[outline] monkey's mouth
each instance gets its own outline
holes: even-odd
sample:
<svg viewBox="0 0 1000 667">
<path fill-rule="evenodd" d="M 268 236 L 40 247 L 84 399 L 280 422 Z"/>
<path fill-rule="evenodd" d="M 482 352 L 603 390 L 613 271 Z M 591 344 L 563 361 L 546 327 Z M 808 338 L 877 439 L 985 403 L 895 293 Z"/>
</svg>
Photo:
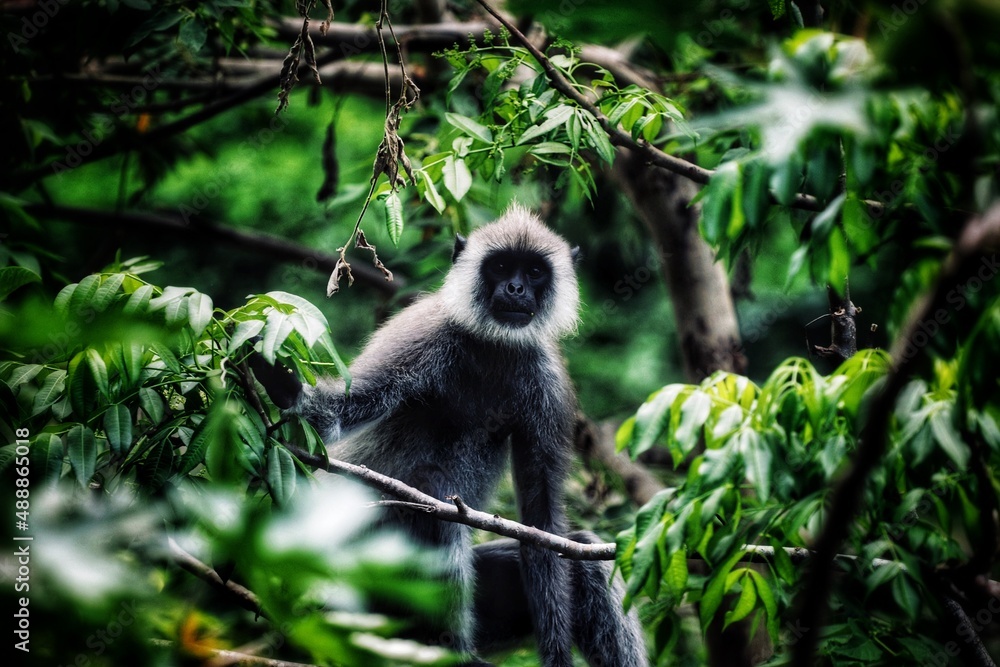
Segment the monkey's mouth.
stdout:
<svg viewBox="0 0 1000 667">
<path fill-rule="evenodd" d="M 495 320 L 502 324 L 517 327 L 523 327 L 529 324 L 534 317 L 534 313 L 526 310 L 506 309 L 494 309 L 492 313 Z"/>
</svg>

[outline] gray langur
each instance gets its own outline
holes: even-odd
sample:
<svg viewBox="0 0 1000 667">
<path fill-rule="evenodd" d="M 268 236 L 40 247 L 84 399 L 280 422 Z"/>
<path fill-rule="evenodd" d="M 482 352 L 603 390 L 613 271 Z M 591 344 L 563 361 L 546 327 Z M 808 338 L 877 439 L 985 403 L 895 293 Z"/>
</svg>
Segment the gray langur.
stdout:
<svg viewBox="0 0 1000 667">
<path fill-rule="evenodd" d="M 381 326 L 351 366 L 352 384 L 347 395 L 342 381 L 322 380 L 313 388 L 297 382 L 273 390 L 265 378 L 260 378 L 278 405 L 290 406 L 316 426 L 333 457 L 369 467 L 441 499 L 458 494 L 470 507 L 485 507 L 511 461 L 521 522 L 563 536 L 567 531 L 561 493 L 570 455 L 576 400 L 559 347 L 559 339 L 577 327 L 579 298 L 574 264 L 577 252 L 527 210 L 514 206 L 498 220 L 456 240 L 452 266 L 440 291 L 425 295 Z M 472 547 L 469 527 L 402 511 L 385 522 L 402 526 L 418 542 L 442 549 L 448 571 L 458 584 L 452 614 L 443 624 L 454 637 L 454 648 L 467 654 L 472 665 L 486 665 L 476 656 L 534 634 L 544 667 L 570 667 L 575 642 L 591 666 L 640 667 L 648 664 L 640 625 L 634 610 L 627 615 L 622 609 L 623 583 L 612 579 L 610 563 L 570 561 L 552 551 L 506 539 Z M 573 533 L 572 539 L 591 542 L 597 538 L 589 533 Z"/>
</svg>

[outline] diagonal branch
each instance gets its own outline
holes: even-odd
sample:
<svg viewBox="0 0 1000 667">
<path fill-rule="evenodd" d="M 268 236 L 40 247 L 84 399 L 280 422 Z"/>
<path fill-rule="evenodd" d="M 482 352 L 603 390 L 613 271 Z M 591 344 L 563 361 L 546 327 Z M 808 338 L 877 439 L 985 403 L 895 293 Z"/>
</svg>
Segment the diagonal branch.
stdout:
<svg viewBox="0 0 1000 667">
<path fill-rule="evenodd" d="M 538 62 L 555 89 L 587 111 L 596 119 L 608 136 L 612 144 L 635 151 L 651 164 L 658 167 L 685 177 L 699 184 L 707 184 L 715 172 L 683 159 L 668 154 L 647 142 L 634 140 L 631 135 L 611 123 L 595 104 L 573 86 L 551 62 L 516 26 L 494 9 L 484 0 L 476 0 L 480 5 L 507 29 L 515 38 Z M 797 193 L 788 205 L 792 208 L 814 211 L 822 211 L 826 206 L 825 202 L 812 195 Z M 883 203 L 867 200 L 863 201 L 872 215 L 880 215 L 884 208 Z"/>
<path fill-rule="evenodd" d="M 317 454 L 312 454 L 301 448 L 291 444 L 283 443 L 291 453 L 304 463 L 329 472 L 346 474 L 382 492 L 418 506 L 421 511 L 442 520 L 460 523 L 561 553 L 566 557 L 576 560 L 612 560 L 615 556 L 615 544 L 585 544 L 468 507 L 458 499 L 453 503 L 443 501 L 426 494 L 397 480 L 367 468 Z"/>
<path fill-rule="evenodd" d="M 833 561 L 841 544 L 847 536 L 852 522 L 860 509 L 862 500 L 869 478 L 886 451 L 889 423 L 897 398 L 922 357 L 915 339 L 918 334 L 923 335 L 922 324 L 933 319 L 937 311 L 946 307 L 946 295 L 961 282 L 969 269 L 969 263 L 986 249 L 1000 242 L 1000 203 L 981 217 L 971 219 L 966 225 L 942 267 L 934 287 L 912 306 L 907 321 L 891 352 L 892 366 L 879 393 L 874 397 L 868 411 L 868 417 L 861 429 L 857 454 L 850 469 L 833 491 L 828 505 L 829 511 L 825 525 L 815 544 L 815 557 L 798 600 L 801 627 L 806 631 L 793 650 L 793 667 L 812 667 L 818 644 L 821 624 L 827 608 L 833 580 Z"/>
</svg>

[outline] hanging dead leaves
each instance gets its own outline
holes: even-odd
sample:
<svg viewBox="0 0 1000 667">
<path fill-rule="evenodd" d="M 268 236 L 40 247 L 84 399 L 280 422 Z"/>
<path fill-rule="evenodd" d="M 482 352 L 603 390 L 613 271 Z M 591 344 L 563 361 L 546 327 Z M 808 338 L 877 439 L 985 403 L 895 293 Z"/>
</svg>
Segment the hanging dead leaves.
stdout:
<svg viewBox="0 0 1000 667">
<path fill-rule="evenodd" d="M 407 74 L 399 42 L 393 30 L 386 0 L 381 0 L 379 18 L 375 26 L 385 70 L 386 98 L 386 115 L 382 140 L 376 152 L 368 195 L 348 242 L 338 250 L 339 256 L 327 285 L 327 295 L 331 296 L 339 292 L 341 279 L 346 279 L 349 286 L 353 284 L 352 268 L 346 258 L 346 250 L 353 239 L 355 249 L 371 252 L 373 265 L 381 271 L 387 282 L 393 280 L 393 274 L 379 259 L 374 245 L 369 244 L 359 226 L 374 194 L 377 182 L 382 175 L 386 176 L 392 193 L 407 184 L 400 172 L 400 166 L 412 184 L 415 180 L 411 163 L 405 152 L 405 145 L 399 133 L 402 114 L 413 106 L 419 98 L 420 90 Z M 321 84 L 315 47 L 309 32 L 309 14 L 316 5 L 316 0 L 296 0 L 296 8 L 303 20 L 302 28 L 284 61 L 280 75 L 277 114 L 288 106 L 289 96 L 298 81 L 298 71 L 303 62 L 312 73 L 317 83 Z M 402 78 L 399 95 L 394 103 L 389 103 L 392 95 L 389 74 L 389 60 L 382 26 L 387 27 L 396 46 L 396 55 Z M 325 35 L 333 18 L 332 0 L 322 0 L 328 16 L 321 26 L 321 33 Z M 332 145 L 332 126 L 327 140 Z"/>
<path fill-rule="evenodd" d="M 303 58 L 306 65 L 312 73 L 317 84 L 321 84 L 314 44 L 309 33 L 309 27 L 310 21 L 309 14 L 316 4 L 316 0 L 305 1 L 297 0 L 296 7 L 299 15 L 303 17 L 302 29 L 289 51 L 283 62 L 279 78 L 278 106 L 275 113 L 279 113 L 288 106 L 288 97 L 298 81 L 298 71 Z M 325 35 L 334 17 L 334 12 L 331 4 L 332 0 L 322 0 L 328 13 L 320 28 L 321 33 Z"/>
</svg>

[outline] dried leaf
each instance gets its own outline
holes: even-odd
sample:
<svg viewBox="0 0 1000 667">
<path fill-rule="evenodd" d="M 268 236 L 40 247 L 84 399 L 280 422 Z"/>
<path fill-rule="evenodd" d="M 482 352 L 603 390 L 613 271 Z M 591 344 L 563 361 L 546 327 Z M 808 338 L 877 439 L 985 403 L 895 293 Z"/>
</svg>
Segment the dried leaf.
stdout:
<svg viewBox="0 0 1000 667">
<path fill-rule="evenodd" d="M 376 247 L 368 243 L 363 231 L 359 230 L 355 246 L 358 250 L 368 250 L 373 254 L 373 265 L 382 272 L 387 282 L 393 280 L 393 274 L 379 259 L 376 252 Z"/>
<path fill-rule="evenodd" d="M 350 266 L 345 257 L 342 248 L 341 254 L 329 279 L 327 287 L 327 296 L 330 297 L 338 293 L 340 280 L 345 277 L 347 278 L 349 287 L 353 285 L 353 277 Z"/>
<path fill-rule="evenodd" d="M 310 21 L 309 14 L 315 4 L 315 0 L 296 0 L 296 8 L 303 21 L 301 30 L 283 62 L 279 78 L 278 106 L 275 112 L 276 114 L 287 108 L 289 95 L 299 80 L 297 74 L 303 56 L 317 83 L 321 84 L 316 57 L 315 47 L 308 30 Z M 331 0 L 322 0 L 328 11 L 328 17 L 321 26 L 321 32 L 325 35 L 333 18 L 333 12 Z"/>
</svg>

